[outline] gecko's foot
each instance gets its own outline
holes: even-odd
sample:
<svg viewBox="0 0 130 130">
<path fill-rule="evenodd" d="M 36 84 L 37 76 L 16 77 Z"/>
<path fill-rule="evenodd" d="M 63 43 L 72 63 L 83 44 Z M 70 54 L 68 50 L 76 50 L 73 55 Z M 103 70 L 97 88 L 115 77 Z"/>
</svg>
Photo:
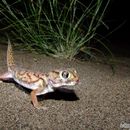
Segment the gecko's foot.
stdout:
<svg viewBox="0 0 130 130">
<path fill-rule="evenodd" d="M 47 110 L 48 108 L 43 106 L 39 104 L 33 106 L 37 109 Z"/>
<path fill-rule="evenodd" d="M 49 108 L 42 106 L 37 106 L 34 108 L 41 110 L 42 109 L 43 110 L 47 110 Z"/>
<path fill-rule="evenodd" d="M 0 80 L 0 83 L 2 83 L 4 82 Z"/>
</svg>

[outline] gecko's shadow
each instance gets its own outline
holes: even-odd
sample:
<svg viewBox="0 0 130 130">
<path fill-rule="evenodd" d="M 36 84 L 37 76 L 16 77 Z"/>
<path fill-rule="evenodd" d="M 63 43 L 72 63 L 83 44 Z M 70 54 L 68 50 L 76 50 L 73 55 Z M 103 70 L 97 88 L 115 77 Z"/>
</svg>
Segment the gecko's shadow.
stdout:
<svg viewBox="0 0 130 130">
<path fill-rule="evenodd" d="M 53 92 L 52 92 L 42 95 L 38 96 L 38 100 L 42 101 L 43 100 L 47 100 L 51 99 L 58 100 L 73 101 L 79 100 L 79 98 L 76 94 L 74 90 L 65 88 L 58 88 L 53 90 L 55 91 Z M 18 84 L 13 80 L 7 80 L 3 82 L 10 83 L 15 83 L 15 86 L 19 89 L 23 91 L 28 94 L 30 94 L 31 90 L 28 89 L 23 87 L 24 86 L 22 86 Z"/>
<path fill-rule="evenodd" d="M 58 100 L 73 101 L 79 100 L 79 98 L 76 94 L 74 90 L 65 88 L 58 88 L 60 89 L 55 89 L 55 91 L 50 93 L 48 93 L 44 95 L 39 96 L 39 100 L 43 100 L 43 98 L 47 100 L 50 99 Z"/>
</svg>

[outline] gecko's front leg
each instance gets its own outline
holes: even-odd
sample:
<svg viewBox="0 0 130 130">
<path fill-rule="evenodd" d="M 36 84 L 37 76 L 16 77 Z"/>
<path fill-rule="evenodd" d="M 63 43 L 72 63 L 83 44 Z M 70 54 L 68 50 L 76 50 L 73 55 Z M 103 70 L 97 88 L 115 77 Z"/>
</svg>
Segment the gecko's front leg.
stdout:
<svg viewBox="0 0 130 130">
<path fill-rule="evenodd" d="M 37 89 L 33 90 L 32 89 L 31 96 L 31 100 L 34 107 L 38 109 L 42 109 L 46 110 L 47 108 L 48 107 L 41 106 L 38 101 L 37 96 L 37 94 L 41 93 L 43 90 L 44 92 L 45 84 L 43 80 L 39 80 L 39 87 Z"/>
<path fill-rule="evenodd" d="M 31 93 L 31 100 L 34 107 L 39 109 L 41 106 L 38 102 L 38 100 L 36 94 L 38 90 L 33 90 Z"/>
</svg>

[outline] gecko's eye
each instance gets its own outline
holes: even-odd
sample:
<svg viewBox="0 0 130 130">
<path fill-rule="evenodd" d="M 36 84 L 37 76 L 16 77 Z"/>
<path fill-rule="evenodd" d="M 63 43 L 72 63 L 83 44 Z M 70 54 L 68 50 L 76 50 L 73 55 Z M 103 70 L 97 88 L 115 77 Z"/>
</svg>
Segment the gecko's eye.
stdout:
<svg viewBox="0 0 130 130">
<path fill-rule="evenodd" d="M 61 74 L 64 79 L 67 79 L 69 76 L 69 72 L 65 71 L 63 71 L 62 74 Z"/>
</svg>

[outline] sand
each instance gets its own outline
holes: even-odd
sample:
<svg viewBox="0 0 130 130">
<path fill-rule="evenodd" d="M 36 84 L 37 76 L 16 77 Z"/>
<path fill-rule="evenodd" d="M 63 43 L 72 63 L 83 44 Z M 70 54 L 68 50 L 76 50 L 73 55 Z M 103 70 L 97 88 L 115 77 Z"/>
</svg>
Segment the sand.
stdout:
<svg viewBox="0 0 130 130">
<path fill-rule="evenodd" d="M 54 69 L 70 67 L 76 68 L 79 74 L 80 79 L 80 83 L 76 86 L 72 87 L 68 90 L 56 90 L 56 92 L 47 94 L 39 97 L 39 102 L 43 105 L 49 109 L 45 110 L 39 110 L 33 107 L 31 103 L 30 98 L 29 91 L 24 89 L 20 86 L 13 83 L 6 83 L 4 82 L 0 83 L 0 130 L 119 130 L 122 128 L 129 127 L 130 121 L 130 58 L 118 58 L 118 62 L 115 63 L 115 73 L 114 75 L 111 68 L 109 65 L 101 63 L 89 61 L 69 61 L 61 59 L 57 59 L 49 57 L 42 55 L 31 54 L 26 52 L 20 51 L 15 51 L 15 59 L 18 66 L 31 70 L 36 71 L 44 72 L 48 72 Z M 6 47 L 0 46 L 0 73 L 7 71 L 6 62 Z"/>
</svg>

